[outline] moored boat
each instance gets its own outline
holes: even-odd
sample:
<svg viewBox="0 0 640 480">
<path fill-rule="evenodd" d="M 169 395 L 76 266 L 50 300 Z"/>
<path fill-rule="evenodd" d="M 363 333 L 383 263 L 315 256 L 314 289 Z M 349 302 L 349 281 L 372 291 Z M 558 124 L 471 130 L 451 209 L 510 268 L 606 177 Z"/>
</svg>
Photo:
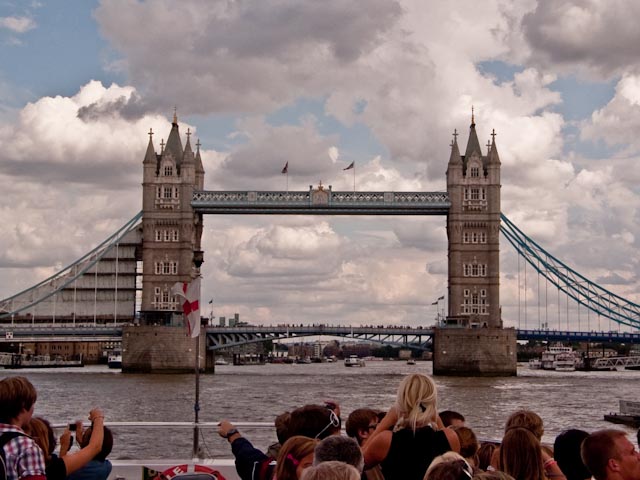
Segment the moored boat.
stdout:
<svg viewBox="0 0 640 480">
<path fill-rule="evenodd" d="M 554 367 L 556 371 L 576 371 L 576 356 L 572 353 L 561 353 L 556 356 L 554 363 Z"/>
<path fill-rule="evenodd" d="M 38 355 L 16 354 L 5 354 L 8 355 L 12 355 L 8 362 L 3 362 L 2 366 L 6 369 L 39 368 L 52 368 L 75 367 L 83 367 L 84 365 L 83 360 L 81 355 L 75 358 L 69 358 L 58 356 L 52 357 L 49 355 Z"/>
<path fill-rule="evenodd" d="M 534 359 L 530 359 L 528 363 L 528 368 L 533 369 L 541 369 L 542 365 L 541 360 L 538 358 L 532 358 Z"/>
<path fill-rule="evenodd" d="M 612 412 L 604 415 L 604 420 L 613 423 L 626 425 L 635 428 L 640 428 L 640 402 L 620 400 L 619 403 L 619 413 Z"/>
<path fill-rule="evenodd" d="M 347 367 L 363 367 L 365 366 L 365 362 L 362 358 L 361 360 L 357 355 L 352 355 L 345 359 L 344 364 Z"/>
<path fill-rule="evenodd" d="M 113 351 L 108 357 L 108 361 L 107 362 L 108 368 L 113 369 L 118 369 L 122 368 L 122 357 L 121 352 L 117 351 Z"/>
</svg>

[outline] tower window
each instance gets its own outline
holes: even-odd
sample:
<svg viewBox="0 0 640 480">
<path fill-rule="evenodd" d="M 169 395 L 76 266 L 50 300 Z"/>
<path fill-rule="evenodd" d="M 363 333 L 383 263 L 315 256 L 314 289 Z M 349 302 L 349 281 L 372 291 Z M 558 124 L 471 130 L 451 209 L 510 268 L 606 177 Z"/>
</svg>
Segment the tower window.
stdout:
<svg viewBox="0 0 640 480">
<path fill-rule="evenodd" d="M 472 263 L 470 264 L 465 263 L 463 266 L 463 276 L 468 277 L 485 277 L 487 273 L 487 265 L 485 264 Z"/>
<path fill-rule="evenodd" d="M 479 167 L 475 166 L 472 166 L 470 170 L 470 176 L 474 178 L 480 177 L 479 176 Z"/>
<path fill-rule="evenodd" d="M 168 165 L 164 167 L 164 176 L 172 176 L 173 174 L 173 167 L 169 165 Z"/>
</svg>

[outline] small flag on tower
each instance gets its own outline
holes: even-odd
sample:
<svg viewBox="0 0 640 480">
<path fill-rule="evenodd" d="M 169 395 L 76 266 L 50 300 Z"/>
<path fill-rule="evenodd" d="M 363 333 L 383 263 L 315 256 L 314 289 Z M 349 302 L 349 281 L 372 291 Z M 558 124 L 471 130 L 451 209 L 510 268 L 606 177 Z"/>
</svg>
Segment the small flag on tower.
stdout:
<svg viewBox="0 0 640 480">
<path fill-rule="evenodd" d="M 441 296 L 437 299 L 437 301 L 442 300 L 444 300 L 445 297 L 443 296 L 445 295 Z"/>
<path fill-rule="evenodd" d="M 342 170 L 349 170 L 354 168 L 355 166 L 355 162 L 351 162 L 351 164 Z"/>
<path fill-rule="evenodd" d="M 182 305 L 184 315 L 188 328 L 188 334 L 193 338 L 199 337 L 200 331 L 200 312 L 199 308 L 200 292 L 200 278 L 198 277 L 190 283 L 176 282 L 171 289 L 171 293 L 183 299 L 184 301 Z"/>
<path fill-rule="evenodd" d="M 288 172 L 288 161 L 287 161 L 281 172 L 283 174 L 287 174 Z"/>
</svg>

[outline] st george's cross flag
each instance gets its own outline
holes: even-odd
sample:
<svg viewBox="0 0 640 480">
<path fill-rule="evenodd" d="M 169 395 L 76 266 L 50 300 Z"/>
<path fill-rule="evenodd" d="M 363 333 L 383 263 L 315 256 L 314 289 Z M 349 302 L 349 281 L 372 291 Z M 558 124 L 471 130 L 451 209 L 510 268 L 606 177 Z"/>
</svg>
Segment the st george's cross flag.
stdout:
<svg viewBox="0 0 640 480">
<path fill-rule="evenodd" d="M 195 338 L 199 336 L 200 332 L 200 311 L 199 307 L 200 297 L 200 278 L 198 277 L 190 283 L 177 282 L 171 289 L 171 293 L 183 299 L 182 307 L 187 326 L 188 326 L 188 333 L 190 337 Z"/>
</svg>

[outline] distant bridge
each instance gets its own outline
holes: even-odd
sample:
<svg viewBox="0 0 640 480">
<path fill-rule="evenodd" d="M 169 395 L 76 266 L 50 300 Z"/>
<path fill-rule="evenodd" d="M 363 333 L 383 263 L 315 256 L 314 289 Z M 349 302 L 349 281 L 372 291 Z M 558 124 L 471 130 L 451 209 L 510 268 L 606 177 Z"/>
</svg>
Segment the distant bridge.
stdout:
<svg viewBox="0 0 640 480">
<path fill-rule="evenodd" d="M 271 325 L 267 326 L 206 327 L 207 350 L 217 350 L 252 343 L 319 336 L 331 336 L 386 345 L 424 350 L 432 350 L 433 327 L 334 326 L 330 325 Z M 109 326 L 48 324 L 31 326 L 19 325 L 4 325 L 4 332 L 0 331 L 0 343 L 21 342 L 106 342 L 121 339 L 123 323 Z M 556 342 L 581 342 L 640 343 L 640 333 L 618 332 L 590 332 L 523 329 L 517 329 L 517 339 Z"/>
</svg>

